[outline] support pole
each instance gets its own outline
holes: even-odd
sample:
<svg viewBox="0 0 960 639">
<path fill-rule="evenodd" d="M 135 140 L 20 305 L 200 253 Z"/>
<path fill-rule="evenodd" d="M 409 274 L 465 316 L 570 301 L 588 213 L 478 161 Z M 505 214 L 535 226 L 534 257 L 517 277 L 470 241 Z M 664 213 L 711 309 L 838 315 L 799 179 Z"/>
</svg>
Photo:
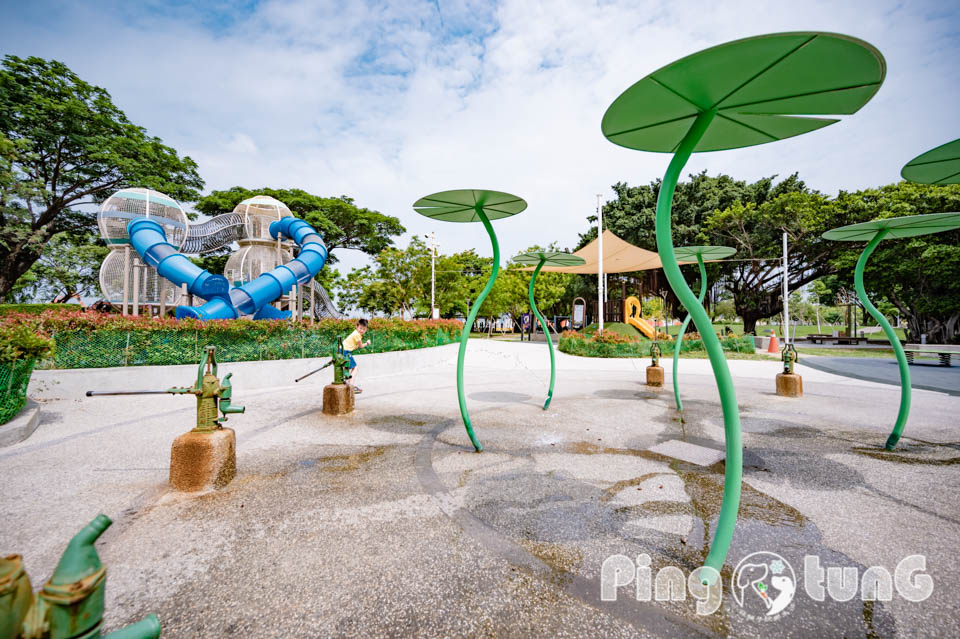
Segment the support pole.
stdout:
<svg viewBox="0 0 960 639">
<path fill-rule="evenodd" d="M 128 315 L 129 290 L 130 270 L 130 247 L 129 243 L 124 248 L 123 284 L 122 301 L 122 315 L 124 316 Z"/>
<path fill-rule="evenodd" d="M 534 291 L 536 278 L 545 263 L 545 259 L 542 257 L 532 276 L 529 285 L 529 300 L 531 308 L 536 316 L 545 334 L 550 356 L 551 367 L 551 371 L 548 395 L 544 405 L 542 409 L 547 410 L 552 400 L 555 380 L 555 356 L 551 338 L 548 327 L 535 303 Z"/>
<path fill-rule="evenodd" d="M 783 251 L 783 261 L 782 265 L 783 279 L 782 292 L 783 298 L 783 305 L 784 327 L 783 335 L 784 345 L 789 345 L 790 341 L 789 328 L 790 324 L 789 305 L 789 285 L 788 280 L 789 276 L 788 269 L 788 235 L 785 230 L 782 235 Z"/>
<path fill-rule="evenodd" d="M 475 211 L 489 235 L 493 250 L 493 261 L 491 274 L 485 286 L 472 306 L 464 325 L 461 336 L 458 354 L 457 367 L 457 382 L 458 400 L 461 414 L 467 433 L 477 452 L 481 452 L 483 447 L 475 436 L 467 408 L 464 390 L 463 370 L 467 344 L 472 326 L 481 307 L 483 302 L 491 291 L 499 271 L 499 261 L 500 257 L 498 241 L 492 226 L 481 205 L 476 205 Z"/>
<path fill-rule="evenodd" d="M 723 498 L 714 536 L 705 564 L 719 573 L 724 563 L 732 538 L 740 502 L 742 478 L 742 451 L 741 430 L 736 395 L 729 369 L 718 338 L 712 331 L 712 324 L 706 312 L 684 280 L 675 256 L 671 226 L 671 204 L 679 175 L 690 156 L 717 113 L 714 109 L 700 113 L 683 139 L 669 165 L 660 188 L 657 203 L 656 226 L 657 249 L 661 257 L 664 272 L 673 291 L 690 314 L 701 336 L 713 369 L 721 401 L 725 430 L 725 474 Z"/>
<path fill-rule="evenodd" d="M 160 317 L 163 318 L 166 316 L 166 279 L 162 277 L 158 274 L 158 284 L 160 300 L 159 299 L 160 307 Z"/>
<path fill-rule="evenodd" d="M 139 265 L 134 264 L 132 270 L 133 270 L 132 305 L 132 314 L 134 317 L 139 316 L 139 283 L 141 272 Z"/>
<path fill-rule="evenodd" d="M 673 359 L 673 384 L 675 399 L 677 410 L 682 412 L 683 409 L 679 394 L 678 383 L 678 367 L 680 350 L 686 329 L 691 319 L 691 315 L 688 312 L 684 319 L 675 345 Z M 705 265 L 703 261 L 702 255 L 698 252 L 697 259 L 700 271 L 701 284 L 701 288 L 698 300 L 702 305 L 707 290 Z"/>
<path fill-rule="evenodd" d="M 605 298 L 603 268 L 603 232 L 601 198 L 603 194 L 597 194 L 598 243 L 598 334 L 602 335 L 604 323 L 604 300 Z"/>
<path fill-rule="evenodd" d="M 894 427 L 885 444 L 886 450 L 893 450 L 898 442 L 908 418 L 911 404 L 911 379 L 907 360 L 902 346 L 897 335 L 885 317 L 878 310 L 867 297 L 863 282 L 863 276 L 866 263 L 878 244 L 888 234 L 888 228 L 879 231 L 867 245 L 856 264 L 854 278 L 855 288 L 861 303 L 879 324 L 892 345 L 897 359 L 901 381 L 901 400 L 897 418 Z"/>
</svg>

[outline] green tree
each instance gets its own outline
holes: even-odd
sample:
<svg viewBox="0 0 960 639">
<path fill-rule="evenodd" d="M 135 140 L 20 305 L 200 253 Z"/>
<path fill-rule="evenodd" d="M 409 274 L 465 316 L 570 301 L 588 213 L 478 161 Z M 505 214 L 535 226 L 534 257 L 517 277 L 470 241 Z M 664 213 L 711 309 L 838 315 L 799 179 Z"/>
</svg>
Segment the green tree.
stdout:
<svg viewBox="0 0 960 639">
<path fill-rule="evenodd" d="M 210 216 L 231 212 L 242 200 L 258 195 L 267 195 L 275 198 L 286 204 L 295 215 L 309 223 L 321 235 L 330 252 L 329 263 L 333 265 L 337 260 L 334 251 L 340 249 L 356 249 L 374 257 L 394 244 L 393 238 L 406 232 L 398 218 L 356 205 L 353 199 L 347 196 L 325 197 L 311 194 L 301 189 L 281 189 L 263 188 L 253 190 L 236 186 L 226 190 L 215 191 L 197 201 L 196 210 Z"/>
<path fill-rule="evenodd" d="M 803 190 L 786 192 L 759 204 L 738 202 L 707 217 L 699 237 L 705 242 L 729 245 L 736 248 L 738 261 L 725 263 L 723 282 L 733 294 L 737 314 L 743 318 L 745 333 L 755 332 L 757 321 L 780 314 L 783 309 L 782 235 L 787 232 L 789 246 L 788 291 L 793 291 L 833 271 L 832 261 L 842 249 L 837 243 L 824 240 L 821 236 L 825 231 L 850 222 L 849 214 L 818 193 Z"/>
<path fill-rule="evenodd" d="M 40 257 L 21 280 L 26 280 L 27 284 L 22 292 L 26 299 L 45 302 L 58 302 L 77 301 L 98 287 L 99 268 L 109 250 L 98 236 L 66 233 L 59 233 L 51 238 Z"/>
<path fill-rule="evenodd" d="M 95 232 L 95 214 L 78 209 L 83 205 L 102 201 L 116 190 L 134 185 L 159 190 L 181 201 L 194 201 L 203 185 L 193 159 L 178 156 L 177 152 L 129 121 L 104 89 L 86 83 L 62 63 L 33 57 L 6 56 L 0 66 L 0 298 L 4 298 L 17 282 L 42 256 L 52 237 L 61 233 L 90 234 Z"/>
</svg>

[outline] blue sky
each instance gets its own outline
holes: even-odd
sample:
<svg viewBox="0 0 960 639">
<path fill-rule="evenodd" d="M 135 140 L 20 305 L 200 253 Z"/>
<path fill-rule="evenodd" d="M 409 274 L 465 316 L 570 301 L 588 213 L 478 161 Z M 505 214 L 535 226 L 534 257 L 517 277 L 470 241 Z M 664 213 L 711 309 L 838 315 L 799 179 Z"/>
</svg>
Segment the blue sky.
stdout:
<svg viewBox="0 0 960 639">
<path fill-rule="evenodd" d="M 412 233 L 436 232 L 444 252 L 474 247 L 490 255 L 480 228 L 434 223 L 414 214 L 409 204 L 427 193 L 454 188 L 490 188 L 522 195 L 531 206 L 524 214 L 497 223 L 505 256 L 537 243 L 573 246 L 600 192 L 608 196 L 613 182 L 646 183 L 663 175 L 667 156 L 629 151 L 608 143 L 600 133 L 600 120 L 608 104 L 636 80 L 679 57 L 733 39 L 777 31 L 818 30 L 845 33 L 869 41 L 886 56 L 887 80 L 871 104 L 837 124 L 795 139 L 736 151 L 695 155 L 686 171 L 726 172 L 742 180 L 797 171 L 812 186 L 828 193 L 896 182 L 901 165 L 919 153 L 960 136 L 960 64 L 960 4 L 936 2 L 732 2 L 532 0 L 475 1 L 343 2 L 280 0 L 201 2 L 51 2 L 43 0 L 0 8 L 0 53 L 60 59 L 87 80 L 105 87 L 131 120 L 198 162 L 208 190 L 234 186 L 298 187 L 323 195 L 348 194 L 364 205 L 399 217 Z M 340 255 L 346 267 L 364 263 L 362 255 Z"/>
</svg>

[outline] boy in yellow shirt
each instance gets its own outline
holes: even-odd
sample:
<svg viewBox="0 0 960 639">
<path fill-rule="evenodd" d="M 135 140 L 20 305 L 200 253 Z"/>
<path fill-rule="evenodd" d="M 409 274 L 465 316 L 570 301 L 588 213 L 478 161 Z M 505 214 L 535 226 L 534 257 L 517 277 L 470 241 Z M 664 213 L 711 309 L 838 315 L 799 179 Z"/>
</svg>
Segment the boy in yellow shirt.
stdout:
<svg viewBox="0 0 960 639">
<path fill-rule="evenodd" d="M 370 341 L 363 342 L 363 336 L 366 332 L 368 328 L 368 320 L 360 318 L 357 322 L 356 328 L 343 342 L 344 354 L 348 357 L 351 374 L 351 379 L 346 383 L 353 385 L 353 391 L 357 394 L 362 393 L 362 389 L 358 386 L 352 384 L 356 376 L 356 371 L 357 365 L 352 353 L 359 349 L 370 345 Z"/>
</svg>

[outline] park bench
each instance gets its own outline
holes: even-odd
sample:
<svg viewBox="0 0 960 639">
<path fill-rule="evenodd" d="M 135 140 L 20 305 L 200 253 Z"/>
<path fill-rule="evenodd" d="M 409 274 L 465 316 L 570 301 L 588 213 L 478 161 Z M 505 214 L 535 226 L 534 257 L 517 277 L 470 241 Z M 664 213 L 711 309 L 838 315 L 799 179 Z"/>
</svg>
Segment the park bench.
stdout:
<svg viewBox="0 0 960 639">
<path fill-rule="evenodd" d="M 831 341 L 838 345 L 843 344 L 850 345 L 848 344 L 858 345 L 860 341 L 865 341 L 864 338 L 853 336 L 836 336 L 821 334 L 810 334 L 805 338 L 812 343 L 823 343 L 826 341 Z"/>
<path fill-rule="evenodd" d="M 908 344 L 903 348 L 909 365 L 914 363 L 915 356 L 938 356 L 941 365 L 951 367 L 951 355 L 955 354 L 960 355 L 960 345 L 938 345 L 916 344 Z"/>
</svg>

